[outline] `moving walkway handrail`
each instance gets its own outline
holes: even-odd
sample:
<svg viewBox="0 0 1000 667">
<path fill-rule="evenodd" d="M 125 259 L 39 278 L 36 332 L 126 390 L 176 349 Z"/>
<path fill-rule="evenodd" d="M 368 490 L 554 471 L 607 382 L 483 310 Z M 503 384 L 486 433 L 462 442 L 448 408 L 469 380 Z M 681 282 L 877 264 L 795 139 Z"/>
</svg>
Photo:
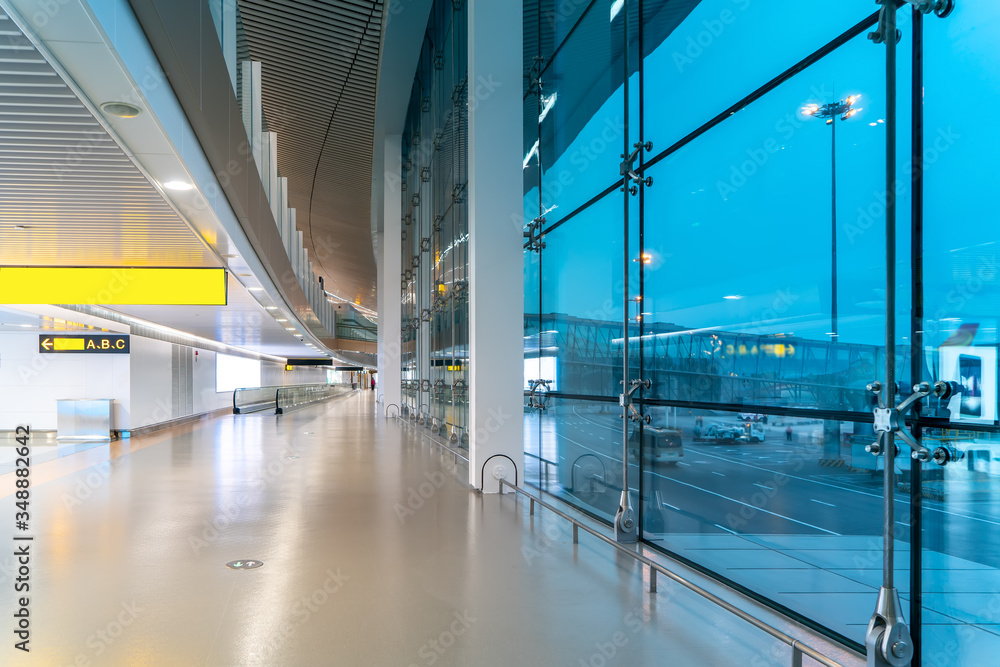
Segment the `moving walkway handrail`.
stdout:
<svg viewBox="0 0 1000 667">
<path fill-rule="evenodd" d="M 740 618 L 787 645 L 792 649 L 791 667 L 802 667 L 802 655 L 807 655 L 817 662 L 828 667 L 845 667 L 844 665 L 824 655 L 817 650 L 760 620 L 710 592 L 674 573 L 639 552 L 632 550 L 556 508 L 527 491 L 504 479 L 500 479 L 501 490 L 504 485 L 531 499 L 530 514 L 534 514 L 534 504 L 538 504 L 573 524 L 573 542 L 578 543 L 578 529 L 582 529 L 623 553 L 628 555 L 648 566 L 650 574 L 650 593 L 656 593 L 656 572 L 661 573 L 667 577 Z"/>
<path fill-rule="evenodd" d="M 253 411 L 273 409 L 280 415 L 284 408 L 316 401 L 312 400 L 306 400 L 302 402 L 296 402 L 301 396 L 307 399 L 319 395 L 319 399 L 331 397 L 337 389 L 351 391 L 343 385 L 337 384 L 316 383 L 316 384 L 275 386 L 251 388 L 239 388 L 233 391 L 233 414 L 242 414 L 249 408 Z M 252 397 L 249 402 L 241 402 L 239 397 L 248 395 Z M 288 405 L 282 405 L 283 398 L 290 399 L 285 401 Z"/>
</svg>

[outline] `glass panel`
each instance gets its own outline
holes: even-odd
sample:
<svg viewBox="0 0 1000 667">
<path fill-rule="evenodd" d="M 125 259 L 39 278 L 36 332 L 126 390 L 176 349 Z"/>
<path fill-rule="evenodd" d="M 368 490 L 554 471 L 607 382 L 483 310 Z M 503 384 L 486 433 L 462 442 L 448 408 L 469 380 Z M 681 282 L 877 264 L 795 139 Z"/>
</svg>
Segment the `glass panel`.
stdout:
<svg viewBox="0 0 1000 667">
<path fill-rule="evenodd" d="M 460 447 L 468 444 L 468 228 L 466 204 L 467 162 L 467 15 L 463 6 L 441 0 L 434 4 L 418 65 L 403 137 L 403 175 L 402 284 L 404 289 L 402 319 L 404 400 L 415 421 Z"/>
<path fill-rule="evenodd" d="M 551 398 L 547 409 L 538 413 L 537 418 L 541 425 L 537 443 L 541 481 L 541 488 L 607 521 L 612 521 L 621 496 L 622 460 L 620 409 L 616 402 L 600 402 Z"/>
<path fill-rule="evenodd" d="M 1000 501 L 1000 435 L 997 424 L 997 334 L 1000 297 L 997 244 L 1000 231 L 996 209 L 993 204 L 995 151 L 1000 142 L 1000 128 L 981 112 L 1000 100 L 1000 62 L 995 55 L 1000 32 L 1000 7 L 994 3 L 957 3 L 954 13 L 944 20 L 929 16 L 924 22 L 925 69 L 923 294 L 925 319 L 923 324 L 924 378 L 956 382 L 962 388 L 959 396 L 948 401 L 930 401 L 922 414 L 951 420 L 949 427 L 926 430 L 923 444 L 931 449 L 941 447 L 963 459 L 945 466 L 923 465 L 923 663 L 945 667 L 995 663 L 1000 649 L 1000 603 L 996 593 L 1000 579 Z"/>
<path fill-rule="evenodd" d="M 878 65 L 880 54 L 865 37 L 858 37 L 647 171 L 654 183 L 645 193 L 645 307 L 646 315 L 645 355 L 655 398 L 867 411 L 866 384 L 876 377 L 884 328 L 881 268 L 884 264 L 884 238 L 866 212 L 873 198 L 884 189 L 884 133 L 876 119 L 884 117 L 884 72 Z M 834 320 L 832 301 L 831 127 L 800 112 L 806 105 L 826 103 L 813 93 L 833 80 L 852 80 L 851 94 L 861 94 L 867 108 L 845 122 L 837 121 L 837 268 L 838 314 Z M 797 118 L 795 127 L 780 128 L 787 115 Z"/>
<path fill-rule="evenodd" d="M 542 344 L 558 359 L 555 368 L 556 392 L 592 396 L 616 396 L 620 392 L 623 307 L 623 194 L 616 192 L 605 197 L 569 222 L 546 234 L 542 260 L 545 268 L 542 278 L 542 304 L 544 311 L 545 339 Z M 638 257 L 637 216 L 633 215 L 630 224 L 631 257 Z M 638 285 L 638 263 L 629 261 L 630 283 Z"/>
<path fill-rule="evenodd" d="M 607 12 L 589 11 L 584 15 L 542 75 L 542 96 L 539 151 L 542 169 L 541 198 L 548 223 L 552 224 L 614 183 L 619 173 L 620 156 L 624 142 L 623 53 L 624 39 L 623 20 L 609 22 Z"/>
<path fill-rule="evenodd" d="M 748 0 L 705 0 L 696 3 L 671 0 L 645 0 L 643 10 L 645 66 L 648 79 L 644 94 L 648 137 L 660 151 L 687 134 L 844 32 L 877 9 L 870 0 L 853 0 L 825 5 L 821 14 L 804 14 L 802 4 L 793 0 L 769 0 L 765 3 Z M 829 87 L 826 80 L 819 83 Z M 785 118 L 784 111 L 777 119 Z"/>
<path fill-rule="evenodd" d="M 878 590 L 881 561 L 881 498 L 878 472 L 822 466 L 826 428 L 821 420 L 767 414 L 647 407 L 653 422 L 642 435 L 641 454 L 644 467 L 641 502 L 644 538 L 655 545 L 681 556 L 861 644 Z M 838 423 L 844 434 L 871 429 L 869 424 Z M 610 433 L 616 425 L 611 415 L 602 426 Z M 905 587 L 905 566 L 898 582 Z"/>
</svg>

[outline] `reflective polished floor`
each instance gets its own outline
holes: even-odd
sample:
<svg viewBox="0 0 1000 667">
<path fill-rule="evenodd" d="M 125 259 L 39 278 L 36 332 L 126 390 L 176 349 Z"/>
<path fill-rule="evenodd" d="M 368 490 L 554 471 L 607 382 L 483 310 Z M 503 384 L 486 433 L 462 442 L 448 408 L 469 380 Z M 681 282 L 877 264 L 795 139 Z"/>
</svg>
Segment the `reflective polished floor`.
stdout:
<svg viewBox="0 0 1000 667">
<path fill-rule="evenodd" d="M 14 475 L 0 475 L 1 537 L 7 542 L 0 555 L 0 613 L 9 620 L 16 611 L 13 535 L 34 535 L 30 545 L 30 654 L 13 649 L 16 638 L 7 629 L 0 653 L 2 665 L 401 665 L 678 665 L 790 665 L 788 648 L 663 578 L 652 596 L 633 561 L 586 537 L 574 547 L 569 525 L 543 510 L 533 517 L 514 497 L 483 496 L 469 490 L 465 465 L 407 425 L 375 418 L 373 392 L 359 392 L 277 417 L 265 414 L 221 417 L 185 425 L 106 448 L 71 455 L 33 466 L 29 531 L 15 530 Z"/>
</svg>

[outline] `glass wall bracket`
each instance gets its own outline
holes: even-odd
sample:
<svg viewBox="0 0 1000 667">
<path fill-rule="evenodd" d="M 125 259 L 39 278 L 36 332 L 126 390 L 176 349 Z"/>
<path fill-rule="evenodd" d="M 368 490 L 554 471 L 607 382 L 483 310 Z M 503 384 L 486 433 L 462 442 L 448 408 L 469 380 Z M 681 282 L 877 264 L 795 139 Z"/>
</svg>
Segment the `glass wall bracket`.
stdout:
<svg viewBox="0 0 1000 667">
<path fill-rule="evenodd" d="M 545 248 L 545 244 L 542 240 L 541 230 L 546 221 L 546 217 L 538 217 L 528 223 L 524 236 L 527 240 L 525 248 L 531 251 L 539 252 Z"/>
<path fill-rule="evenodd" d="M 651 186 L 653 181 L 651 176 L 644 178 L 635 171 L 635 163 L 642 151 L 650 152 L 653 146 L 652 142 L 638 142 L 633 145 L 633 150 L 629 155 L 621 154 L 623 160 L 620 166 L 620 174 L 623 178 L 625 183 L 633 183 L 629 188 L 630 194 L 635 195 L 638 193 L 638 185 L 642 185 Z M 626 186 L 623 185 L 623 192 Z"/>
<path fill-rule="evenodd" d="M 874 408 L 874 429 L 877 434 L 877 440 L 866 447 L 866 451 L 877 456 L 885 452 L 887 435 L 893 432 L 911 447 L 911 458 L 923 462 L 931 461 L 942 466 L 953 461 L 961 460 L 963 456 L 958 450 L 945 447 L 937 447 L 933 452 L 921 445 L 905 427 L 903 420 L 907 412 L 914 408 L 919 400 L 932 395 L 944 402 L 961 392 L 961 386 L 954 382 L 937 381 L 933 384 L 922 382 L 914 385 L 912 394 L 894 408 L 885 407 L 881 399 L 882 383 L 875 381 L 867 386 L 867 390 L 879 396 L 879 407 Z"/>
<path fill-rule="evenodd" d="M 527 407 L 530 409 L 537 409 L 542 412 L 546 409 L 548 401 L 548 392 L 550 391 L 551 381 L 543 379 L 529 380 L 529 399 Z"/>
</svg>

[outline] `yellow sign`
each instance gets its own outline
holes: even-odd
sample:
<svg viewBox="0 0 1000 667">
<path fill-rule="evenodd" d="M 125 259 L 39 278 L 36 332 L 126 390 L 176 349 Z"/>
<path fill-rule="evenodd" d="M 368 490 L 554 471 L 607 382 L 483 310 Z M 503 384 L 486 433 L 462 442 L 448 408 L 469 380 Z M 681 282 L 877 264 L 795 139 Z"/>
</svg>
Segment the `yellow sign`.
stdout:
<svg viewBox="0 0 1000 667">
<path fill-rule="evenodd" d="M 25 267 L 0 267 L 0 302 L 7 304 L 139 305 L 227 305 L 227 274 L 225 269 L 205 268 Z"/>
<path fill-rule="evenodd" d="M 128 334 L 103 334 L 97 335 L 85 334 L 83 335 L 65 335 L 59 336 L 39 335 L 39 353 L 97 353 L 128 354 L 130 350 Z"/>
</svg>

